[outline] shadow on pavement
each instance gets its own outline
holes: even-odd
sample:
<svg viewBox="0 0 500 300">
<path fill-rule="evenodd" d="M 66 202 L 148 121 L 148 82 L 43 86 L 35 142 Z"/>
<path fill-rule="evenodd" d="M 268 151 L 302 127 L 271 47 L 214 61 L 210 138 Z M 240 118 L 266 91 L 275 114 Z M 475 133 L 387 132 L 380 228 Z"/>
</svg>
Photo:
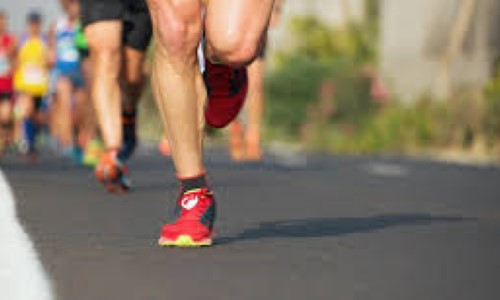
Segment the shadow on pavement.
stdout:
<svg viewBox="0 0 500 300">
<path fill-rule="evenodd" d="M 381 230 L 392 227 L 418 225 L 420 226 L 429 225 L 436 223 L 472 221 L 476 219 L 471 218 L 443 216 L 434 216 L 427 214 L 394 214 L 390 215 L 381 215 L 368 217 L 350 218 L 323 218 L 317 219 L 287 220 L 261 223 L 257 228 L 252 228 L 246 229 L 241 233 L 236 236 L 222 237 L 215 240 L 216 244 L 220 245 L 232 243 L 245 240 L 257 240 L 265 238 L 277 238 L 281 237 L 290 238 L 305 238 L 332 237 L 359 233 L 363 233 Z"/>
</svg>

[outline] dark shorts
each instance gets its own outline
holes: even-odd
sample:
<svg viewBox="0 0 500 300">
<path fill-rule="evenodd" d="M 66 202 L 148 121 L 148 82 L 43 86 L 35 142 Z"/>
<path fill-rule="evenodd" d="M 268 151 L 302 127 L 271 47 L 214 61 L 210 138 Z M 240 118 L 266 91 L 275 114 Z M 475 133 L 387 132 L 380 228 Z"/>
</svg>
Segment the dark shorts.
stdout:
<svg viewBox="0 0 500 300">
<path fill-rule="evenodd" d="M 85 48 L 78 48 L 79 56 L 81 61 L 82 61 L 88 58 L 89 56 L 89 49 Z"/>
<path fill-rule="evenodd" d="M 33 102 L 35 111 L 41 111 L 43 107 L 45 100 L 44 102 L 44 97 L 39 96 L 35 96 L 34 98 L 33 96 Z"/>
<path fill-rule="evenodd" d="M 80 68 L 72 70 L 60 70 L 56 68 L 52 70 L 50 80 L 50 89 L 51 93 L 56 93 L 58 80 L 61 78 L 65 78 L 69 80 L 74 88 L 80 89 L 84 87 L 85 85 L 83 74 L 81 69 Z"/>
<path fill-rule="evenodd" d="M 119 20 L 123 21 L 123 41 L 125 45 L 140 51 L 145 51 L 149 44 L 152 34 L 152 25 L 148 9 L 145 0 L 81 0 L 81 21 L 83 27 L 100 21 L 115 20 Z"/>
<path fill-rule="evenodd" d="M 10 102 L 12 99 L 13 93 L 11 92 L 0 92 L 0 103 L 6 101 Z"/>
</svg>

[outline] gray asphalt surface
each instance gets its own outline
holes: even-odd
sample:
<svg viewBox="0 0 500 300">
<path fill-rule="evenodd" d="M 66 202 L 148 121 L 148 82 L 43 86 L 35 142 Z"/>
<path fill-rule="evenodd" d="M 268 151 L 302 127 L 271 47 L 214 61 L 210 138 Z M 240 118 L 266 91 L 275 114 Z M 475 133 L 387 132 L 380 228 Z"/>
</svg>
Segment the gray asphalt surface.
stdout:
<svg viewBox="0 0 500 300">
<path fill-rule="evenodd" d="M 0 163 L 15 192 L 20 219 L 34 242 L 43 264 L 54 285 L 57 296 L 61 300 L 209 299 L 378 299 L 385 300 L 408 299 L 443 300 L 500 299 L 500 169 L 493 167 L 473 167 L 395 159 L 336 157 L 314 157 L 306 160 L 294 157 L 269 157 L 264 164 L 231 164 L 220 151 L 211 151 L 206 158 L 219 203 L 216 246 L 205 249 L 166 249 L 157 247 L 156 242 L 161 224 L 168 219 L 177 190 L 171 162 L 156 155 L 139 155 L 130 163 L 136 189 L 123 197 L 107 194 L 93 179 L 89 170 L 50 156 L 44 156 L 35 169 L 13 156 Z"/>
</svg>

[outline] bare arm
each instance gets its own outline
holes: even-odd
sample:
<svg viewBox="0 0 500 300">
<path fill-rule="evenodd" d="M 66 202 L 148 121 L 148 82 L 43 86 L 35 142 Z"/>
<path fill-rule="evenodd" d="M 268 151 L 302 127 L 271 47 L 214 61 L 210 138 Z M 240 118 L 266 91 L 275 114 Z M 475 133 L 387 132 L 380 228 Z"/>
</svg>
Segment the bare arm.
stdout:
<svg viewBox="0 0 500 300">
<path fill-rule="evenodd" d="M 18 41 L 16 37 L 14 36 L 12 36 L 12 42 L 10 46 L 7 50 L 7 56 L 10 62 L 11 68 L 11 70 L 9 71 L 13 72 L 16 68 L 17 63 L 18 45 Z"/>
<path fill-rule="evenodd" d="M 11 70 L 9 71 L 14 72 L 18 67 L 18 63 L 19 57 L 18 59 L 19 49 L 19 42 L 17 38 L 18 37 L 13 36 L 12 39 L 13 39 L 10 47 L 8 48 L 7 53 L 9 60 L 11 64 Z"/>
</svg>

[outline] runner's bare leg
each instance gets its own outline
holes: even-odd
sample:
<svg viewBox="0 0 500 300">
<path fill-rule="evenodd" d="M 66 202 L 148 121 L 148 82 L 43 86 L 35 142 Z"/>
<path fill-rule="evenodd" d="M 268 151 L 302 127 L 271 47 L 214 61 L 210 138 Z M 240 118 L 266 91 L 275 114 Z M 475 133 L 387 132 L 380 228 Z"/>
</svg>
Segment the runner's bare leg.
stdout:
<svg viewBox="0 0 500 300">
<path fill-rule="evenodd" d="M 96 114 L 92 100 L 90 95 L 92 90 L 92 84 L 91 86 L 92 76 L 92 69 L 91 62 L 89 58 L 85 58 L 82 63 L 82 70 L 84 78 L 85 85 L 83 89 L 84 91 L 85 103 L 82 108 L 84 128 L 85 133 L 87 137 L 91 140 L 96 137 L 98 124 L 97 125 Z"/>
<path fill-rule="evenodd" d="M 72 146 L 73 141 L 72 106 L 72 95 L 73 89 L 68 78 L 60 77 L 57 81 L 56 88 L 57 90 L 55 103 L 54 103 L 57 107 L 58 114 L 56 116 L 58 119 L 58 125 L 59 141 L 64 148 Z"/>
<path fill-rule="evenodd" d="M 86 26 L 85 32 L 89 45 L 92 68 L 93 79 L 91 85 L 92 90 L 91 94 L 95 107 L 101 131 L 105 144 L 108 149 L 120 149 L 122 142 L 121 105 L 121 93 L 119 83 L 120 65 L 121 67 L 122 22 L 117 20 L 111 21 L 101 21 Z"/>
<path fill-rule="evenodd" d="M 248 67 L 249 81 L 249 89 L 247 97 L 247 103 L 248 125 L 246 131 L 245 137 L 247 149 L 247 158 L 251 160 L 257 160 L 261 158 L 260 145 L 262 120 L 264 109 L 264 84 L 263 80 L 264 68 L 264 58 L 258 58 Z"/>
<path fill-rule="evenodd" d="M 123 54 L 123 87 L 122 87 L 124 94 L 124 111 L 130 113 L 135 111 L 142 93 L 144 85 L 144 68 L 145 52 L 137 50 L 130 47 L 125 47 Z"/>
<path fill-rule="evenodd" d="M 155 42 L 154 62 L 152 68 L 152 80 L 153 90 L 172 148 L 172 153 L 178 176 L 183 178 L 197 176 L 204 172 L 202 157 L 202 131 L 203 123 L 200 103 L 204 101 L 203 83 L 198 64 L 196 52 L 202 33 L 202 19 L 201 15 L 202 5 L 199 0 L 148 0 L 148 4 L 153 23 Z"/>
</svg>

